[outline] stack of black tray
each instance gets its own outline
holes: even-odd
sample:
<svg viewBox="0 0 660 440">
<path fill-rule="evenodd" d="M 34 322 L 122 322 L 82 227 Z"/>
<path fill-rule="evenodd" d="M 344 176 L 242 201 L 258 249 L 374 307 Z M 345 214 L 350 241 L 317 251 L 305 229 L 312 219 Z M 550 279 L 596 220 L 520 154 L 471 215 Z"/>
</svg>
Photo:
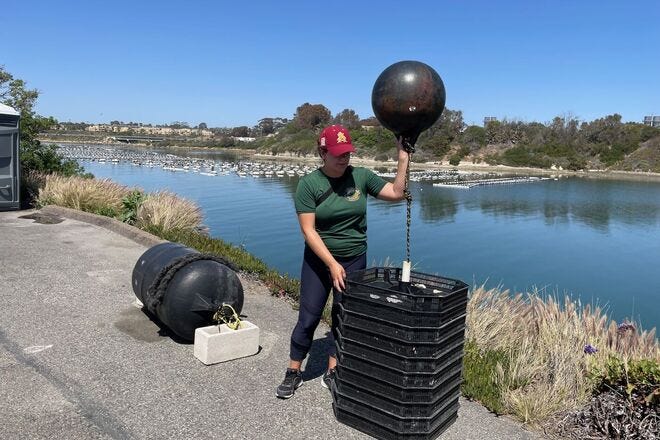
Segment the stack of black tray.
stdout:
<svg viewBox="0 0 660 440">
<path fill-rule="evenodd" d="M 348 274 L 346 290 L 343 294 L 339 308 L 336 338 L 338 362 L 336 378 L 332 387 L 334 412 L 339 421 L 375 437 L 385 439 L 433 439 L 451 425 L 457 416 L 461 380 L 468 285 L 462 282 L 431 275 L 412 272 L 409 285 L 400 283 L 401 273 L 400 268 L 371 268 Z"/>
</svg>

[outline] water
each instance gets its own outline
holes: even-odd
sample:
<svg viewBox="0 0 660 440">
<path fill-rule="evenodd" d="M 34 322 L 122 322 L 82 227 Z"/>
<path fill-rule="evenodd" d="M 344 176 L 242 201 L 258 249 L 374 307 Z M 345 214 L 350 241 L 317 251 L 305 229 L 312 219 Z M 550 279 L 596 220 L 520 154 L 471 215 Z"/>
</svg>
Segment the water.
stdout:
<svg viewBox="0 0 660 440">
<path fill-rule="evenodd" d="M 640 321 L 645 329 L 660 325 L 660 269 L 660 183 L 567 178 L 534 183 L 462 189 L 433 187 L 429 182 L 410 182 L 413 199 L 411 241 L 411 259 L 415 270 L 460 279 L 472 285 L 500 286 L 518 292 L 535 288 L 548 293 L 569 294 L 586 302 L 607 306 L 610 314 L 617 320 L 629 317 Z M 138 186 L 149 192 L 166 189 L 197 202 L 202 209 L 211 235 L 241 246 L 281 272 L 299 277 L 303 244 L 293 204 L 293 196 L 299 177 L 264 178 L 242 177 L 232 174 L 214 177 L 120 164 L 116 165 L 82 162 L 85 169 L 100 178 L 108 178 L 128 186 Z M 389 203 L 371 199 L 368 206 L 368 265 L 381 265 L 388 262 L 398 265 L 405 256 L 405 203 Z"/>
</svg>

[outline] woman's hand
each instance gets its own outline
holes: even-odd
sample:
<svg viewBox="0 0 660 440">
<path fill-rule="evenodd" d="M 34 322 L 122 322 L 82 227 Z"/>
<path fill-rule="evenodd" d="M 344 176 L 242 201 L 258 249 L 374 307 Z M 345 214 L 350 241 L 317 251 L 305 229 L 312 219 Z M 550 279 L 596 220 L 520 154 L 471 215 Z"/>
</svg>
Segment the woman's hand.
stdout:
<svg viewBox="0 0 660 440">
<path fill-rule="evenodd" d="M 403 136 L 400 136 L 396 137 L 396 143 L 399 156 L 400 159 L 402 155 L 406 158 L 408 158 L 410 152 L 414 150 L 414 146 L 406 146 L 404 143 Z M 413 148 L 409 150 L 408 148 Z"/>
<path fill-rule="evenodd" d="M 377 196 L 378 199 L 389 201 L 399 201 L 404 199 L 406 195 L 405 178 L 407 169 L 409 164 L 410 156 L 404 144 L 403 137 L 399 136 L 396 139 L 398 153 L 397 172 L 393 182 L 386 183 Z"/>
<path fill-rule="evenodd" d="M 341 292 L 345 290 L 345 282 L 346 274 L 345 270 L 341 264 L 334 262 L 329 268 L 332 282 L 334 289 Z"/>
</svg>

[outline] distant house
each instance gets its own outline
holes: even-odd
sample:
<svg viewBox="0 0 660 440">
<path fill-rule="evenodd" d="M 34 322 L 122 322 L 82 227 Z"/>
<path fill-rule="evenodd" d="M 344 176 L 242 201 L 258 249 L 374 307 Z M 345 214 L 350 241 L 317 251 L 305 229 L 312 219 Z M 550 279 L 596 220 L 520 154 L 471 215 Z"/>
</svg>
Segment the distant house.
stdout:
<svg viewBox="0 0 660 440">
<path fill-rule="evenodd" d="M 644 125 L 648 125 L 652 127 L 660 127 L 660 116 L 656 115 L 657 116 L 644 116 L 644 120 L 643 121 Z"/>
<path fill-rule="evenodd" d="M 497 121 L 497 117 L 489 116 L 485 117 L 484 116 L 483 125 L 485 127 L 491 122 L 495 122 Z"/>
<path fill-rule="evenodd" d="M 122 133 L 131 130 L 136 133 L 147 135 L 168 135 L 191 136 L 195 136 L 210 137 L 214 135 L 211 130 L 203 129 L 180 128 L 142 126 L 122 124 L 120 125 L 97 124 L 88 126 L 85 130 L 92 132 L 105 132 Z"/>
</svg>

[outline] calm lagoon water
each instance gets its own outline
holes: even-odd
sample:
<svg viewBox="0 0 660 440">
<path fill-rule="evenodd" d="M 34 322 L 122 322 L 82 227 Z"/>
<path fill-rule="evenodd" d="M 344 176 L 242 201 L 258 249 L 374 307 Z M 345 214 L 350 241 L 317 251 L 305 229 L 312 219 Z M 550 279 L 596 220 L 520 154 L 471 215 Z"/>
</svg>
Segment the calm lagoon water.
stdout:
<svg viewBox="0 0 660 440">
<path fill-rule="evenodd" d="M 605 306 L 617 321 L 629 316 L 641 322 L 644 329 L 660 325 L 660 182 L 596 180 L 580 178 L 563 178 L 535 183 L 462 189 L 433 187 L 431 183 L 412 182 L 413 205 L 411 233 L 411 258 L 415 270 L 460 279 L 472 285 L 500 286 L 517 292 L 536 288 L 547 293 L 569 294 L 586 302 Z M 148 191 L 166 189 L 197 202 L 202 209 L 211 235 L 241 246 L 281 272 L 299 277 L 303 245 L 292 201 L 298 177 L 265 178 L 240 177 L 235 174 L 208 176 L 121 164 L 117 165 L 82 162 L 85 169 L 100 178 L 108 178 L 128 186 L 138 186 Z M 405 203 L 392 204 L 371 199 L 368 206 L 368 265 L 381 265 L 387 261 L 398 265 L 405 256 Z"/>
</svg>

